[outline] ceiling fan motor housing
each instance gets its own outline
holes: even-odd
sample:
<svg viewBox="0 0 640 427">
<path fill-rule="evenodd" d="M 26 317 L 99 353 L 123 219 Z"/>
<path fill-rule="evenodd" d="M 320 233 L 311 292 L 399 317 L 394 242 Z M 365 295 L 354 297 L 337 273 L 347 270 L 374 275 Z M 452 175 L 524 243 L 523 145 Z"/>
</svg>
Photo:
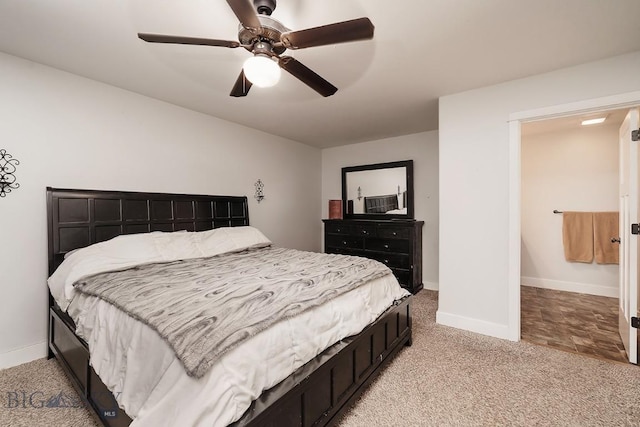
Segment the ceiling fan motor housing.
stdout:
<svg viewBox="0 0 640 427">
<path fill-rule="evenodd" d="M 274 10 L 275 10 L 276 6 L 276 0 L 253 0 L 254 5 L 259 15 L 271 15 Z"/>
<path fill-rule="evenodd" d="M 275 19 L 265 15 L 258 15 L 257 17 L 260 22 L 261 26 L 258 33 L 255 33 L 239 24 L 239 29 L 238 38 L 240 42 L 248 51 L 252 51 L 255 43 L 263 41 L 272 44 L 277 43 L 280 39 L 281 33 L 292 31 Z M 280 55 L 286 50 L 285 46 L 281 45 L 273 48 L 273 53 Z M 255 0 L 259 2 L 263 0 Z"/>
</svg>

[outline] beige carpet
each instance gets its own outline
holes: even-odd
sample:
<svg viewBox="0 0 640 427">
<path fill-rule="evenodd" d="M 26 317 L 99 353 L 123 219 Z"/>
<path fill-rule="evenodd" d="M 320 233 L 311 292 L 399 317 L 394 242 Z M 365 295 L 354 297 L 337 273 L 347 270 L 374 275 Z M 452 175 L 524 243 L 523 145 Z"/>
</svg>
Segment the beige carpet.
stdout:
<svg viewBox="0 0 640 427">
<path fill-rule="evenodd" d="M 413 346 L 405 349 L 360 399 L 343 420 L 340 427 L 374 426 L 640 426 L 640 366 L 604 361 L 522 342 L 516 343 L 483 336 L 435 324 L 435 313 L 437 303 L 433 292 L 423 291 L 416 295 L 414 309 L 414 333 Z"/>
<path fill-rule="evenodd" d="M 416 296 L 414 307 L 414 341 L 412 347 L 405 348 L 342 420 L 341 427 L 406 426 L 640 426 L 640 367 L 600 360 L 525 343 L 514 343 L 482 336 L 434 324 L 437 302 L 433 292 L 423 291 Z M 94 426 L 94 422 L 86 410 L 77 406 L 77 397 L 55 361 L 40 360 L 0 372 L 0 426 Z M 34 406 L 29 403 L 29 396 L 34 393 Z M 53 407 L 45 407 L 50 399 Z"/>
<path fill-rule="evenodd" d="M 84 406 L 56 360 L 39 359 L 33 362 L 0 371 L 0 426 L 21 427 L 52 427 L 56 426 L 67 427 L 73 427 L 98 426 L 89 412 Z"/>
</svg>

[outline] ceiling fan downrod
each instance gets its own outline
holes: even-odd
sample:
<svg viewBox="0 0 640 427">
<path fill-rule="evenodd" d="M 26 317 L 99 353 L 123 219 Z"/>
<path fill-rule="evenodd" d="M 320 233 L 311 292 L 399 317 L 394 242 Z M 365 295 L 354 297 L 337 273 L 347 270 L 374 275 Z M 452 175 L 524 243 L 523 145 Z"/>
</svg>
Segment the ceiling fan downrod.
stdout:
<svg viewBox="0 0 640 427">
<path fill-rule="evenodd" d="M 254 5 L 258 13 L 257 14 L 270 16 L 276 8 L 276 0 L 253 0 Z"/>
</svg>

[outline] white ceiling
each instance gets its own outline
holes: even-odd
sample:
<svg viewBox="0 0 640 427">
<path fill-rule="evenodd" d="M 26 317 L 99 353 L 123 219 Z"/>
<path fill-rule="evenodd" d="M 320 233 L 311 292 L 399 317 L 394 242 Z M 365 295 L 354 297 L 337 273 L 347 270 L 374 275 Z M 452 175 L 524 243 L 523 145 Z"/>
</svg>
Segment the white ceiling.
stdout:
<svg viewBox="0 0 640 427">
<path fill-rule="evenodd" d="M 237 40 L 237 19 L 224 0 L 54 0 L 1 0 L 0 5 L 0 51 L 14 55 L 313 146 L 328 147 L 438 129 L 437 98 L 449 94 L 640 50 L 640 0 L 413 0 L 393 1 L 371 0 L 280 0 L 272 17 L 295 30 L 366 16 L 375 24 L 374 40 L 287 51 L 340 89 L 334 96 L 325 99 L 285 72 L 278 86 L 266 89 L 253 88 L 246 98 L 233 98 L 228 95 L 249 52 L 243 49 L 144 43 L 135 34 L 142 32 Z"/>
<path fill-rule="evenodd" d="M 588 130 L 606 126 L 611 126 L 620 127 L 622 124 L 629 110 L 628 108 L 600 112 L 561 117 L 539 121 L 535 121 L 523 123 L 521 129 L 522 136 L 529 136 L 548 133 L 569 131 L 581 129 L 582 130 Z M 605 117 L 604 123 L 584 126 L 581 124 L 583 120 L 591 119 Z"/>
</svg>

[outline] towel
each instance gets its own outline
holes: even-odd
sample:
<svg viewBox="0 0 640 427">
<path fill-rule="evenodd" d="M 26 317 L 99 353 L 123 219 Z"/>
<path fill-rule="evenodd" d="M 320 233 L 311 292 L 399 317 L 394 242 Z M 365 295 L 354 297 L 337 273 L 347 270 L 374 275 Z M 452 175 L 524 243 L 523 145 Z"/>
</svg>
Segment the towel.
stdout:
<svg viewBox="0 0 640 427">
<path fill-rule="evenodd" d="M 590 212 L 569 212 L 565 211 L 563 214 L 563 240 L 565 259 L 568 261 L 591 263 L 593 259 L 594 250 L 593 239 L 594 234 L 593 229 L 593 214 Z"/>
<path fill-rule="evenodd" d="M 598 264 L 619 264 L 619 244 L 611 243 L 611 238 L 619 236 L 619 216 L 618 212 L 594 212 L 593 217 L 594 247 L 595 259 Z"/>
</svg>

